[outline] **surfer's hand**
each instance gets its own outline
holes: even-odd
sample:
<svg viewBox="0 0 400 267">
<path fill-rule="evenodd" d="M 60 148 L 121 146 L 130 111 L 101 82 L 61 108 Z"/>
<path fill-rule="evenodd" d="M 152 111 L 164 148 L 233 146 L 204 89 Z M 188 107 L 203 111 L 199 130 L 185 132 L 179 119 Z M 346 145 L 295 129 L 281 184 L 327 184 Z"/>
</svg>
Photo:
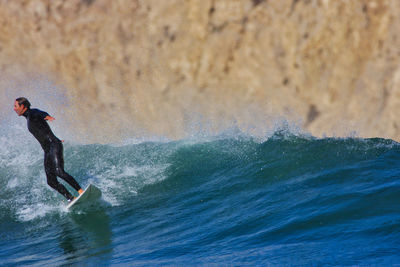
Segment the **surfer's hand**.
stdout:
<svg viewBox="0 0 400 267">
<path fill-rule="evenodd" d="M 50 116 L 46 116 L 44 119 L 48 121 L 54 121 L 55 119 L 55 118 Z"/>
</svg>

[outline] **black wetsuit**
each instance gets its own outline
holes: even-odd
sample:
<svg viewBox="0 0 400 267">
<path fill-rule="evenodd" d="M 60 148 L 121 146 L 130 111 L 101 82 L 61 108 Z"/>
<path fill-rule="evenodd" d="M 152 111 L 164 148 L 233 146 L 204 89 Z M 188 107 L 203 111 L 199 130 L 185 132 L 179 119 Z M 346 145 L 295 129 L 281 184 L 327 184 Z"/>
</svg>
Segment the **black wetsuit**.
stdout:
<svg viewBox="0 0 400 267">
<path fill-rule="evenodd" d="M 60 177 L 71 185 L 77 191 L 82 188 L 80 186 L 73 177 L 64 171 L 63 148 L 62 142 L 57 138 L 51 130 L 47 122 L 44 118 L 50 114 L 37 109 L 28 109 L 23 115 L 27 120 L 28 129 L 39 142 L 44 151 L 44 165 L 48 184 L 69 200 L 73 199 L 73 197 L 63 185 L 57 181 L 57 176 Z"/>
</svg>

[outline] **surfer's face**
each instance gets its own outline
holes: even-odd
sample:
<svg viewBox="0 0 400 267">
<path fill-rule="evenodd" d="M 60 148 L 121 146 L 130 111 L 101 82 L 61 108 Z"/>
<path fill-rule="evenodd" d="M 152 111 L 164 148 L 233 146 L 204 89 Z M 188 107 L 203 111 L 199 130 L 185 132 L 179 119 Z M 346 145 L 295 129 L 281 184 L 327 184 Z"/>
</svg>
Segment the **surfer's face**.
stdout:
<svg viewBox="0 0 400 267">
<path fill-rule="evenodd" d="M 18 101 L 15 101 L 14 106 L 14 111 L 18 114 L 16 115 L 20 116 L 24 114 L 24 112 L 28 109 L 23 106 L 25 105 L 19 105 Z"/>
</svg>

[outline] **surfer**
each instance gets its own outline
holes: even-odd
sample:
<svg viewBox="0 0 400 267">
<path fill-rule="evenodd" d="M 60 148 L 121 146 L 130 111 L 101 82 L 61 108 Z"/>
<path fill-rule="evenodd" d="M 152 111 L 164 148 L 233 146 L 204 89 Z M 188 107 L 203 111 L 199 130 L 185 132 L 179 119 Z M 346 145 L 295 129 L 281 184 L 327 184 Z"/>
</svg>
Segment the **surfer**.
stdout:
<svg viewBox="0 0 400 267">
<path fill-rule="evenodd" d="M 57 176 L 63 179 L 75 189 L 80 194 L 84 193 L 81 187 L 73 177 L 64 171 L 63 146 L 61 141 L 55 136 L 48 124 L 47 121 L 54 121 L 55 119 L 47 113 L 38 109 L 30 109 L 31 105 L 27 98 L 23 97 L 15 99 L 14 110 L 18 116 L 24 116 L 27 120 L 28 129 L 37 140 L 38 140 L 44 151 L 44 166 L 47 178 L 48 185 L 56 190 L 65 197 L 68 201 L 72 201 L 75 197 L 57 180 Z"/>
</svg>

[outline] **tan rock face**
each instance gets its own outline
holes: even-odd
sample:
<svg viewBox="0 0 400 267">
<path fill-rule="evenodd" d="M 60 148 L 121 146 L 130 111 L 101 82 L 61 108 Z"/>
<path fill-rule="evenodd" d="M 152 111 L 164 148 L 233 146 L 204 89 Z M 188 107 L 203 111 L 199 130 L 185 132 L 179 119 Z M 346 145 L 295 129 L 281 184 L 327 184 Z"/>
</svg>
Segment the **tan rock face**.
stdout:
<svg viewBox="0 0 400 267">
<path fill-rule="evenodd" d="M 22 1 L 0 1 L 0 72 L 3 78 L 0 84 L 3 89 L 2 104 L 23 92 L 28 96 L 38 94 L 38 86 L 26 91 L 33 77 L 44 77 L 55 84 L 54 90 L 66 96 L 68 107 L 65 116 L 77 132 L 92 136 L 92 141 L 115 141 L 122 137 L 150 134 L 179 138 L 198 130 L 200 124 L 211 132 L 224 129 L 235 121 L 240 128 L 261 133 L 274 127 L 276 118 L 286 118 L 290 121 L 299 121 L 305 129 L 315 135 L 330 135 L 345 136 L 354 131 L 364 137 L 378 136 L 400 140 L 400 120 L 397 114 L 400 107 L 400 2 L 396 0 L 362 0 L 348 1 L 310 0 L 278 1 L 256 0 L 112 0 L 26 0 Z M 102 129 L 92 133 L 93 126 Z"/>
</svg>

